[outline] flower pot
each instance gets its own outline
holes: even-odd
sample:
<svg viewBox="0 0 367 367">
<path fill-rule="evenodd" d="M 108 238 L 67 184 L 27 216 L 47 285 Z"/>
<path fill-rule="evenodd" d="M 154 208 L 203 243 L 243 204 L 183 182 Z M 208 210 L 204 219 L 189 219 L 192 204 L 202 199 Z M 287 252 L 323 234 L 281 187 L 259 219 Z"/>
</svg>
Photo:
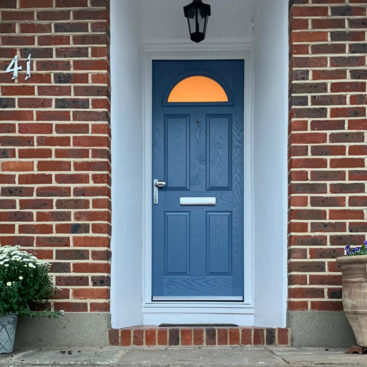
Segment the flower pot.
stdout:
<svg viewBox="0 0 367 367">
<path fill-rule="evenodd" d="M 343 290 L 342 294 L 344 311 L 354 332 L 357 343 L 360 346 L 367 347 L 367 255 L 358 255 L 354 256 L 346 256 L 337 258 L 337 262 L 342 272 L 342 278 Z"/>
<path fill-rule="evenodd" d="M 0 315 L 0 354 L 11 353 L 13 352 L 15 338 L 16 330 L 18 315 L 14 313 L 4 315 Z"/>
</svg>

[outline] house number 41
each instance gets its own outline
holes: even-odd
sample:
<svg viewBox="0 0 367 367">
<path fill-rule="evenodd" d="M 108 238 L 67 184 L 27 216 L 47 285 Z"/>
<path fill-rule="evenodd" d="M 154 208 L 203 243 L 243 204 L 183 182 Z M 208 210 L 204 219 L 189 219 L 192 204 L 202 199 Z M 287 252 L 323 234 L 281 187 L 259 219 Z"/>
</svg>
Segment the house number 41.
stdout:
<svg viewBox="0 0 367 367">
<path fill-rule="evenodd" d="M 6 73 L 9 73 L 13 72 L 13 75 L 12 80 L 14 80 L 18 78 L 18 71 L 21 70 L 22 70 L 22 66 L 18 66 L 18 57 L 16 54 L 8 66 L 6 70 Z M 25 80 L 29 79 L 31 76 L 31 54 L 29 54 L 26 60 L 26 73 Z"/>
</svg>

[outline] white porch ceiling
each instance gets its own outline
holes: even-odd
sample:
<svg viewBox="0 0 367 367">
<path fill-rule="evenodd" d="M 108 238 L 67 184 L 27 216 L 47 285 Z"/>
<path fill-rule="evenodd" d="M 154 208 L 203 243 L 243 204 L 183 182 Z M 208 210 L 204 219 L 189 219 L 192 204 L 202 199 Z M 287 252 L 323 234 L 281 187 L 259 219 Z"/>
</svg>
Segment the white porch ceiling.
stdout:
<svg viewBox="0 0 367 367">
<path fill-rule="evenodd" d="M 191 0 L 140 0 L 141 27 L 142 41 L 146 43 L 158 41 L 185 41 L 189 39 L 187 23 L 183 13 L 183 7 L 191 2 Z M 206 40 L 207 42 L 214 41 L 234 40 L 249 41 L 252 39 L 252 24 L 254 19 L 255 9 L 255 0 L 204 0 L 205 3 L 210 4 L 212 14 L 209 19 Z"/>
</svg>

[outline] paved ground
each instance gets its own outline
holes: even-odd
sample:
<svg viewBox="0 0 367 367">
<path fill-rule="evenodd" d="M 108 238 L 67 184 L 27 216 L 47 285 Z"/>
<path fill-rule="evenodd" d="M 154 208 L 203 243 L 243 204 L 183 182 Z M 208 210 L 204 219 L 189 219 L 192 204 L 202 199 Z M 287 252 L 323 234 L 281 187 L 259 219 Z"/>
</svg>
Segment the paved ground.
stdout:
<svg viewBox="0 0 367 367">
<path fill-rule="evenodd" d="M 111 348 L 43 350 L 34 350 L 16 353 L 12 355 L 0 355 L 0 366 L 13 367 L 24 366 L 86 366 L 90 367 L 99 366 L 118 366 L 135 367 L 142 366 L 151 367 L 156 366 L 173 367 L 204 366 L 217 367 L 224 366 L 228 367 L 237 366 L 255 367 L 264 366 L 279 367 L 283 366 L 294 367 L 303 367 L 318 366 L 322 367 L 355 366 L 367 366 L 367 355 L 347 355 L 344 350 L 330 350 L 310 348 L 254 347 L 231 347 L 175 348 L 153 348 L 155 349 L 110 347 Z"/>
</svg>

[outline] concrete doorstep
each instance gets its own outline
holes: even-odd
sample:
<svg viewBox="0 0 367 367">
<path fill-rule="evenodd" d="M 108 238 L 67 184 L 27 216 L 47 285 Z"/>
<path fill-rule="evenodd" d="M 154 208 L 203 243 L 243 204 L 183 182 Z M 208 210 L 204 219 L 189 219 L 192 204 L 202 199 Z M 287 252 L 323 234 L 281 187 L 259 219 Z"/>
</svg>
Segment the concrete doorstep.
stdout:
<svg viewBox="0 0 367 367">
<path fill-rule="evenodd" d="M 8 367 L 25 366 L 116 366 L 136 367 L 141 366 L 162 366 L 169 367 L 206 366 L 217 367 L 224 366 L 228 367 L 237 366 L 257 367 L 262 366 L 276 367 L 280 366 L 299 367 L 320 366 L 324 367 L 341 366 L 367 366 L 367 355 L 356 355 L 346 354 L 344 350 L 330 349 L 277 347 L 209 347 L 195 348 L 185 347 L 175 348 L 171 347 L 159 348 L 136 348 L 108 347 L 106 348 L 86 348 L 39 350 L 31 350 L 10 355 L 0 355 L 0 366 Z"/>
</svg>

